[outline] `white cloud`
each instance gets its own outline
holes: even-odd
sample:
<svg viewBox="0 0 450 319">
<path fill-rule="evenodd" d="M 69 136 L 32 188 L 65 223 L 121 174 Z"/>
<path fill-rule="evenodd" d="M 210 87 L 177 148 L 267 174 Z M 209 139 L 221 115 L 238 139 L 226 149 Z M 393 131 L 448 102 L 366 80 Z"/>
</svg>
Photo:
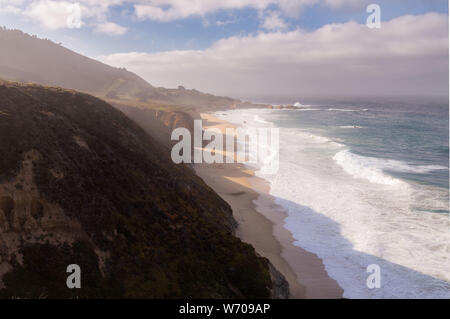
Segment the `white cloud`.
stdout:
<svg viewBox="0 0 450 319">
<path fill-rule="evenodd" d="M 251 36 L 222 39 L 206 50 L 170 51 L 150 54 L 135 52 L 110 55 L 102 58 L 104 62 L 116 66 L 125 67 L 139 74 L 153 84 L 159 86 L 175 87 L 180 84 L 212 93 L 233 95 L 254 94 L 265 92 L 292 94 L 323 93 L 321 94 L 347 93 L 400 94 L 443 93 L 448 91 L 448 15 L 430 13 L 419 16 L 403 16 L 383 23 L 381 29 L 370 29 L 363 25 L 352 22 L 326 25 L 317 30 L 309 32 L 299 29 L 288 32 L 261 33 Z"/>
<path fill-rule="evenodd" d="M 371 1 L 367 0 L 324 0 L 324 5 L 333 8 L 346 8 L 359 9 L 366 8 L 367 6 Z"/>
<path fill-rule="evenodd" d="M 285 30 L 289 27 L 287 23 L 281 18 L 281 13 L 279 12 L 273 11 L 269 11 L 263 18 L 264 20 L 261 26 L 264 29 L 272 31 L 279 30 Z"/>
<path fill-rule="evenodd" d="M 235 23 L 238 21 L 235 17 L 234 19 L 224 20 L 218 20 L 214 23 L 218 26 L 222 26 Z"/>
<path fill-rule="evenodd" d="M 220 10 L 239 10 L 245 8 L 252 8 L 260 12 L 275 10 L 283 13 L 283 16 L 299 18 L 303 8 L 319 4 L 333 8 L 348 7 L 361 9 L 361 4 L 368 0 L 226 0 L 107 0 L 0 0 L 0 12 L 6 13 L 21 14 L 34 20 L 46 28 L 53 29 L 65 28 L 67 18 L 70 13 L 68 7 L 74 3 L 79 4 L 82 9 L 82 22 L 89 21 L 82 26 L 97 26 L 97 29 L 101 29 L 103 24 L 107 23 L 107 18 L 112 7 L 125 4 L 131 4 L 134 8 L 134 14 L 141 19 L 148 19 L 165 22 L 192 17 L 198 17 L 205 21 L 205 16 Z M 273 22 L 281 26 L 281 15 Z M 270 26 L 271 21 L 267 20 L 267 26 Z M 217 21 L 218 25 L 224 21 Z"/>
<path fill-rule="evenodd" d="M 0 13 L 6 13 L 15 14 L 19 14 L 21 10 L 20 7 L 22 5 L 24 0 L 0 0 Z"/>
<path fill-rule="evenodd" d="M 23 13 L 27 16 L 38 22 L 43 26 L 49 29 L 68 28 L 67 21 L 71 12 L 72 3 L 64 1 L 40 0 L 42 1 L 38 1 L 32 2 L 28 5 Z"/>
<path fill-rule="evenodd" d="M 131 1 L 135 3 L 134 7 L 137 17 L 141 19 L 148 19 L 166 22 L 190 17 L 194 16 L 203 17 L 208 14 L 216 12 L 220 10 L 234 10 L 246 8 L 253 8 L 260 11 L 268 10 L 275 6 L 279 8 L 286 16 L 298 18 L 303 8 L 319 4 L 335 9 L 346 8 L 360 9 L 367 5 L 368 0 L 226 0 L 161 0 Z"/>
<path fill-rule="evenodd" d="M 16 7 L 21 5 L 26 1 L 24 0 L 0 0 L 0 5 L 5 6 L 3 5 L 7 5 L 16 6 Z"/>
<path fill-rule="evenodd" d="M 16 14 L 20 14 L 21 10 L 17 7 L 12 5 L 5 5 L 0 7 L 0 13 L 13 14 L 18 15 Z"/>
<path fill-rule="evenodd" d="M 193 16 L 198 16 L 202 17 L 207 14 L 215 12 L 219 10 L 233 10 L 247 8 L 253 8 L 259 10 L 264 10 L 272 6 L 278 6 L 287 16 L 298 16 L 303 7 L 317 4 L 321 0 L 229 0 L 225 1 L 221 0 L 150 0 L 143 2 L 139 2 L 135 4 L 135 11 L 138 18 L 145 19 L 150 19 L 164 22 L 187 18 Z"/>
<path fill-rule="evenodd" d="M 226 1 L 220 0 L 150 0 L 142 3 L 135 4 L 135 11 L 137 16 L 142 19 L 146 18 L 159 21 L 169 21 L 186 18 L 192 16 L 203 16 L 209 13 L 215 12 L 221 9 L 240 9 L 248 7 L 252 7 L 260 10 L 265 8 L 275 0 L 230 0 Z"/>
<path fill-rule="evenodd" d="M 46 29 L 59 29 L 79 27 L 93 27 L 94 31 L 101 32 L 113 35 L 121 35 L 125 33 L 127 29 L 115 23 L 107 21 L 108 12 L 112 6 L 123 4 L 126 0 L 79 0 L 74 2 L 61 0 L 0 0 L 0 13 L 10 13 L 30 19 L 36 22 Z M 80 24 L 74 23 L 75 20 L 80 21 Z M 79 16 L 77 11 L 79 9 Z"/>
<path fill-rule="evenodd" d="M 115 23 L 109 22 L 105 22 L 107 23 L 103 23 L 96 26 L 95 31 L 112 35 L 122 35 L 126 33 L 127 29 L 127 28 L 121 26 Z"/>
</svg>

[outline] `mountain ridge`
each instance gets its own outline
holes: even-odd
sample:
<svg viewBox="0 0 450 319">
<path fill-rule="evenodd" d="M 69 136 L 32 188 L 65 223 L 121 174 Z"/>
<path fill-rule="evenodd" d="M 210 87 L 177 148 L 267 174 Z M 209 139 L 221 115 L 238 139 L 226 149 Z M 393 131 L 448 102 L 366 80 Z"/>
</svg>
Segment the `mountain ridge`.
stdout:
<svg viewBox="0 0 450 319">
<path fill-rule="evenodd" d="M 241 101 L 226 97 L 220 97 L 200 92 L 196 90 L 188 90 L 181 86 L 175 89 L 169 89 L 153 86 L 137 75 L 123 68 L 116 68 L 77 53 L 47 39 L 41 39 L 18 30 L 11 30 L 4 28 L 0 28 L 0 77 L 9 80 L 21 82 L 34 82 L 44 85 L 57 86 L 89 93 L 102 98 L 125 100 L 130 98 L 140 102 L 155 102 L 182 105 L 190 105 L 206 107 L 227 107 L 241 103 Z"/>
</svg>

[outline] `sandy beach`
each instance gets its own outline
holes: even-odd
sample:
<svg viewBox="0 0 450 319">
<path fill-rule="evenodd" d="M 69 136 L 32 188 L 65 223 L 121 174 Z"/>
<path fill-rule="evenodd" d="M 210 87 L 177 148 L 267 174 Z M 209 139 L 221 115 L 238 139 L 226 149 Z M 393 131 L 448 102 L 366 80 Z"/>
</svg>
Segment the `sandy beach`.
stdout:
<svg viewBox="0 0 450 319">
<path fill-rule="evenodd" d="M 238 223 L 236 234 L 243 241 L 253 245 L 259 254 L 269 259 L 272 263 L 285 277 L 290 284 L 290 298 L 342 298 L 343 291 L 333 279 L 329 277 L 320 258 L 313 254 L 293 245 L 294 240 L 290 232 L 283 227 L 286 214 L 274 201 L 273 197 L 269 195 L 270 187 L 266 181 L 256 176 L 252 170 L 242 164 L 196 164 L 195 169 L 198 175 L 224 199 L 232 207 L 234 217 Z M 236 127 L 211 115 L 203 113 L 201 116 L 203 120 L 203 129 L 216 128 L 224 132 L 226 127 L 231 128 Z"/>
</svg>

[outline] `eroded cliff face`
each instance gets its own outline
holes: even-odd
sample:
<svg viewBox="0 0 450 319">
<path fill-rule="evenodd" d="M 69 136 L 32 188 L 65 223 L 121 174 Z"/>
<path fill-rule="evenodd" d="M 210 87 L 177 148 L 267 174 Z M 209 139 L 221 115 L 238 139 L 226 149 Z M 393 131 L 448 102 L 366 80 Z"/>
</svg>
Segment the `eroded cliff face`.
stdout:
<svg viewBox="0 0 450 319">
<path fill-rule="evenodd" d="M 24 259 L 21 250 L 22 243 L 59 246 L 66 244 L 71 245 L 78 241 L 88 242 L 97 256 L 100 271 L 104 272 L 105 261 L 108 257 L 108 252 L 102 251 L 93 243 L 83 229 L 82 225 L 74 218 L 69 217 L 60 206 L 41 198 L 37 186 L 34 181 L 33 166 L 43 157 L 37 150 L 31 150 L 25 153 L 21 166 L 16 177 L 9 181 L 0 184 L 0 289 L 5 288 L 2 278 L 7 273 L 13 270 L 15 265 L 24 266 Z M 48 171 L 57 179 L 64 178 L 64 174 L 57 168 L 52 168 Z"/>
<path fill-rule="evenodd" d="M 257 298 L 270 297 L 273 290 L 268 261 L 257 256 L 253 248 L 233 236 L 234 222 L 230 207 L 188 168 L 172 163 L 166 149 L 162 148 L 137 125 L 105 102 L 91 96 L 61 89 L 2 82 L 0 88 L 0 171 L 0 296 L 5 298 L 18 297 L 48 297 L 59 298 L 82 297 L 152 298 L 209 297 L 250 297 Z M 82 272 L 82 289 L 69 290 L 66 285 L 66 266 L 74 263 L 80 265 Z M 159 114 L 163 124 L 178 125 L 184 118 Z"/>
<path fill-rule="evenodd" d="M 156 119 L 160 121 L 167 127 L 170 132 L 177 128 L 185 128 L 192 132 L 194 128 L 194 119 L 188 114 L 184 112 L 180 111 L 162 111 L 158 110 L 155 114 Z"/>
<path fill-rule="evenodd" d="M 112 105 L 121 111 L 140 126 L 150 135 L 154 138 L 163 146 L 169 149 L 175 144 L 171 139 L 171 134 L 174 129 L 178 127 L 183 127 L 193 131 L 193 118 L 187 113 L 182 111 L 164 110 L 125 105 L 119 103 L 115 103 Z"/>
</svg>

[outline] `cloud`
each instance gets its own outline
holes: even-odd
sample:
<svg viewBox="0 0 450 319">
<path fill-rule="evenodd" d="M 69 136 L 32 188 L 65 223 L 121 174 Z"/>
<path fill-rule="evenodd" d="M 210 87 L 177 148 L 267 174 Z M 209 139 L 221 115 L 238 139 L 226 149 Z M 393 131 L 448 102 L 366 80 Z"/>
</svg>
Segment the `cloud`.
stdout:
<svg viewBox="0 0 450 319">
<path fill-rule="evenodd" d="M 4 5 L 0 7 L 0 13 L 11 14 L 16 14 L 14 15 L 20 14 L 21 10 L 17 7 L 13 5 L 11 5 L 7 4 L 9 5 Z"/>
<path fill-rule="evenodd" d="M 102 29 L 104 24 L 108 23 L 107 18 L 110 14 L 113 7 L 124 5 L 133 5 L 134 13 L 139 19 L 148 19 L 165 22 L 194 17 L 201 18 L 205 25 L 209 25 L 209 21 L 205 20 L 207 15 L 223 10 L 240 10 L 246 8 L 251 8 L 261 12 L 272 11 L 281 12 L 278 17 L 267 18 L 267 27 L 270 28 L 270 24 L 282 26 L 282 15 L 293 18 L 298 18 L 304 8 L 320 4 L 334 9 L 343 8 L 361 8 L 361 4 L 368 0 L 229 0 L 225 1 L 221 0 L 79 0 L 75 1 L 69 0 L 0 0 L 0 13 L 9 13 L 26 16 L 48 29 L 58 29 L 67 27 L 66 21 L 70 13 L 70 8 L 75 4 L 81 6 L 83 26 L 93 27 L 97 30 Z M 224 21 L 217 21 L 218 25 Z"/>
<path fill-rule="evenodd" d="M 96 26 L 95 31 L 98 32 L 105 33 L 111 35 L 122 35 L 126 33 L 127 29 L 127 28 L 121 26 L 115 23 L 109 22 L 105 22 L 107 23 L 103 23 Z"/>
<path fill-rule="evenodd" d="M 360 9 L 368 7 L 366 6 L 372 1 L 366 0 L 324 0 L 324 5 L 328 7 L 335 8 L 343 8 Z"/>
<path fill-rule="evenodd" d="M 214 23 L 218 26 L 222 26 L 235 23 L 238 21 L 235 17 L 234 19 L 222 20 L 218 20 Z"/>
<path fill-rule="evenodd" d="M 101 32 L 113 35 L 121 35 L 125 33 L 127 29 L 115 23 L 107 21 L 108 14 L 111 7 L 122 4 L 127 0 L 79 0 L 75 2 L 70 1 L 50 0 L 37 0 L 33 1 L 27 0 L 0 0 L 0 13 L 10 13 L 30 19 L 36 22 L 46 29 L 54 30 L 68 28 L 92 27 L 95 32 Z"/>
<path fill-rule="evenodd" d="M 278 5 L 285 15 L 296 18 L 300 16 L 301 12 L 301 10 L 305 7 L 311 6 L 320 3 L 320 0 L 276 0 L 278 1 L 274 1 L 276 6 L 277 5 Z"/>
<path fill-rule="evenodd" d="M 133 1 L 136 15 L 141 19 L 148 19 L 165 22 L 192 17 L 201 17 L 222 10 L 237 10 L 245 8 L 252 8 L 260 11 L 271 10 L 272 7 L 277 7 L 285 16 L 299 18 L 303 8 L 320 4 L 333 9 L 347 8 L 360 9 L 367 5 L 368 0 L 229 0 L 225 1 L 221 0 L 148 0 L 146 1 Z"/>
<path fill-rule="evenodd" d="M 180 84 L 216 94 L 239 95 L 257 94 L 269 92 L 283 94 L 432 94 L 443 94 L 448 92 L 448 15 L 430 13 L 418 16 L 404 16 L 382 23 L 381 29 L 370 29 L 364 25 L 353 22 L 326 25 L 314 31 L 306 31 L 298 29 L 287 32 L 263 32 L 249 36 L 236 36 L 220 40 L 206 50 L 190 50 L 149 53 L 135 52 L 114 54 L 100 58 L 105 62 L 112 65 L 129 69 L 142 76 L 154 85 L 174 87 Z"/>
<path fill-rule="evenodd" d="M 21 5 L 26 1 L 24 0 L 0 0 L 0 6 L 12 6 L 17 7 Z"/>
<path fill-rule="evenodd" d="M 71 14 L 72 3 L 64 1 L 41 0 L 30 3 L 26 8 L 23 13 L 27 16 L 36 21 L 46 28 L 51 29 L 68 28 L 68 19 Z"/>
<path fill-rule="evenodd" d="M 273 11 L 269 11 L 266 16 L 263 17 L 264 20 L 261 26 L 264 29 L 272 31 L 279 30 L 285 30 L 289 27 L 287 23 L 281 18 L 281 13 L 279 12 Z"/>
<path fill-rule="evenodd" d="M 137 17 L 143 19 L 150 19 L 164 22 L 196 16 L 202 17 L 209 13 L 215 12 L 219 10 L 242 9 L 248 7 L 255 8 L 261 10 L 267 7 L 274 0 L 230 0 L 226 1 L 220 0 L 150 0 L 145 2 L 145 4 L 135 4 L 134 6 Z"/>
<path fill-rule="evenodd" d="M 144 3 L 136 3 L 134 6 L 137 17 L 141 19 L 148 19 L 165 22 L 186 18 L 194 16 L 202 17 L 208 14 L 216 12 L 220 10 L 236 10 L 246 8 L 252 8 L 261 11 L 268 9 L 271 6 L 278 6 L 287 16 L 296 17 L 300 14 L 302 8 L 306 6 L 310 6 L 320 2 L 320 0 L 229 0 L 225 1 L 221 0 L 149 0 Z"/>
</svg>

